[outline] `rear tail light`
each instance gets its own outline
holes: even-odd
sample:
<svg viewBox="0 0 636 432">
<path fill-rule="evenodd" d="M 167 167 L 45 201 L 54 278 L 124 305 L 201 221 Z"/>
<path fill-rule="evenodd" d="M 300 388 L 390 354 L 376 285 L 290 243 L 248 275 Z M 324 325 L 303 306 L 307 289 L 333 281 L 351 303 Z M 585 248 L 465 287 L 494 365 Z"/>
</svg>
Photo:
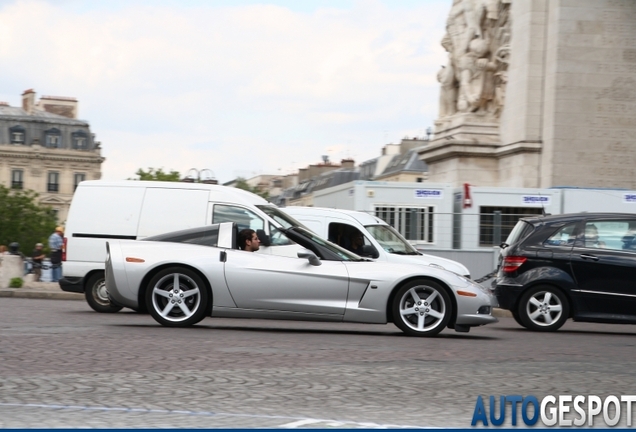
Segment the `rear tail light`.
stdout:
<svg viewBox="0 0 636 432">
<path fill-rule="evenodd" d="M 502 266 L 502 271 L 505 273 L 511 273 L 516 271 L 527 259 L 526 257 L 516 256 L 508 256 L 504 258 Z"/>
<path fill-rule="evenodd" d="M 62 261 L 65 262 L 66 260 L 67 242 L 67 238 L 65 237 L 63 238 L 62 255 Z"/>
</svg>

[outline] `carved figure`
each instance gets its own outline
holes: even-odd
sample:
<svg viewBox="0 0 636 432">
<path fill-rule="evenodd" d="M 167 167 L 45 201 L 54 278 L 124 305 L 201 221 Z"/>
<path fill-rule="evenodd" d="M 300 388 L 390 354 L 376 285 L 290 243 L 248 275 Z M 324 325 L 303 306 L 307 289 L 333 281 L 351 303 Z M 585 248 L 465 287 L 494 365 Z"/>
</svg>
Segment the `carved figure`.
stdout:
<svg viewBox="0 0 636 432">
<path fill-rule="evenodd" d="M 509 15 L 510 0 L 454 0 L 447 22 L 446 33 L 441 43 L 449 54 L 448 64 L 439 71 L 437 77 L 441 85 L 440 98 L 440 119 L 461 112 L 472 112 L 498 116 L 504 104 L 509 54 L 510 26 Z"/>
</svg>

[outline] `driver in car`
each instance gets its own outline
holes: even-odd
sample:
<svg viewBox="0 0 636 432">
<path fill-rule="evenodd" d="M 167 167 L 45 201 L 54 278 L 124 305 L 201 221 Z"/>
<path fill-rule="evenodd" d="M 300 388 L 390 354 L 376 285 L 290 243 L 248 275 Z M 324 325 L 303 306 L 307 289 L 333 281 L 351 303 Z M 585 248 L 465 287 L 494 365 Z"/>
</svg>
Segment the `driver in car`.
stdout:
<svg viewBox="0 0 636 432">
<path fill-rule="evenodd" d="M 254 252 L 259 250 L 260 246 L 260 240 L 257 235 L 255 231 L 251 229 L 243 229 L 238 233 L 238 237 L 237 242 L 240 249 L 245 251 Z"/>
</svg>

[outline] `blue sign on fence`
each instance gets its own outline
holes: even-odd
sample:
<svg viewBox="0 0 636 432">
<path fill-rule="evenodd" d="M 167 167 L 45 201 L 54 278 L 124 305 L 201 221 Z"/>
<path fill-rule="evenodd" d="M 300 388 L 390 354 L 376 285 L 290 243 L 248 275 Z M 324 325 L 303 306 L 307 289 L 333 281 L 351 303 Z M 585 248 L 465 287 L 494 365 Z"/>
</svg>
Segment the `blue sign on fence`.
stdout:
<svg viewBox="0 0 636 432">
<path fill-rule="evenodd" d="M 440 189 L 415 189 L 414 194 L 415 192 L 415 198 L 436 199 L 442 199 L 443 193 L 444 192 Z"/>
<path fill-rule="evenodd" d="M 541 205 L 545 206 L 550 205 L 551 201 L 551 197 L 549 196 L 535 195 L 523 195 L 522 198 L 522 204 L 525 205 Z"/>
</svg>

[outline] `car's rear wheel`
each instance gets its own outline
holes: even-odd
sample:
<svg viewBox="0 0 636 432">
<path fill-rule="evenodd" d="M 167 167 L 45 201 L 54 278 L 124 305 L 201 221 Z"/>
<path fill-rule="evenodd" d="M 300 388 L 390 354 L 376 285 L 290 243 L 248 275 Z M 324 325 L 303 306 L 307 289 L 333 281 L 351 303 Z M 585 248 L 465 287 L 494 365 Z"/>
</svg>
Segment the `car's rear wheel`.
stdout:
<svg viewBox="0 0 636 432">
<path fill-rule="evenodd" d="M 525 327 L 524 323 L 522 322 L 519 314 L 518 311 L 514 310 L 512 310 L 510 311 L 514 319 L 520 326 Z"/>
<path fill-rule="evenodd" d="M 414 336 L 435 336 L 447 326 L 452 313 L 452 304 L 449 296 L 444 288 L 436 282 L 427 280 L 415 280 L 404 285 L 397 292 L 392 305 L 393 319 L 395 324 L 406 334 Z"/>
<path fill-rule="evenodd" d="M 121 310 L 121 306 L 113 305 L 108 297 L 106 286 L 104 272 L 95 273 L 87 280 L 85 292 L 85 298 L 90 307 L 94 310 L 101 313 L 115 313 Z"/>
<path fill-rule="evenodd" d="M 522 325 L 530 330 L 548 332 L 558 330 L 565 322 L 569 316 L 569 303 L 566 297 L 558 288 L 547 285 L 532 287 L 522 295 L 518 308 L 518 313 Z"/>
<path fill-rule="evenodd" d="M 194 325 L 205 318 L 210 294 L 208 289 L 199 275 L 195 272 L 189 269 L 181 267 L 171 267 L 158 272 L 150 281 L 146 290 L 146 303 L 147 309 L 155 320 L 162 325 L 172 327 L 184 327 Z"/>
</svg>

